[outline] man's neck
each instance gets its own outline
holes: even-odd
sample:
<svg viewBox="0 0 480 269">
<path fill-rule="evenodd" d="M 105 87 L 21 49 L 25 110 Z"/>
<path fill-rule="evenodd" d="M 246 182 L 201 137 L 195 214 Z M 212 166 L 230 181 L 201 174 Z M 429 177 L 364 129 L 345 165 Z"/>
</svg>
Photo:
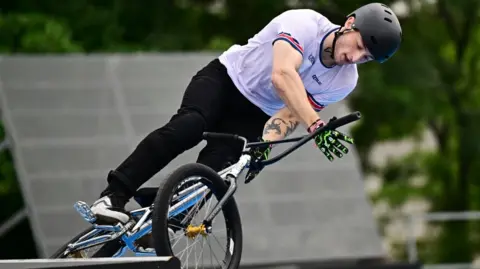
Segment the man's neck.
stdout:
<svg viewBox="0 0 480 269">
<path fill-rule="evenodd" d="M 333 43 L 336 31 L 334 31 L 329 34 L 325 39 L 320 50 L 321 59 L 324 65 L 330 67 L 334 65 L 335 65 L 335 61 L 333 58 Z"/>
</svg>

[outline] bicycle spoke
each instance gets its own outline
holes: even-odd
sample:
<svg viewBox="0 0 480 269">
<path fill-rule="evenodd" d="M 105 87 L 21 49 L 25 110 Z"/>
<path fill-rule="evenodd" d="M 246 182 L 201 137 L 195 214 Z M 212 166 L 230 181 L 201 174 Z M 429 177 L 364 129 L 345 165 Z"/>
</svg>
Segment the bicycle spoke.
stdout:
<svg viewBox="0 0 480 269">
<path fill-rule="evenodd" d="M 201 251 L 199 255 L 199 257 L 202 257 L 202 262 L 203 260 L 203 254 L 205 243 L 206 241 L 204 237 L 202 237 L 202 244 Z M 196 264 L 195 268 L 197 268 L 198 263 L 197 258 L 195 255 Z M 202 264 L 203 266 L 203 261 Z"/>
<path fill-rule="evenodd" d="M 186 215 L 186 218 L 190 218 L 192 216 L 196 215 L 199 211 L 200 210 L 201 202 L 202 201 L 206 199 L 207 194 L 204 194 L 200 202 L 198 203 L 193 207 L 192 207 Z M 196 213 L 193 213 L 194 212 Z"/>
<path fill-rule="evenodd" d="M 191 253 L 195 248 L 196 250 L 197 241 L 198 243 L 197 239 L 195 239 L 193 245 L 195 247 L 191 248 L 190 247 L 190 251 L 187 251 L 187 266 L 188 268 L 189 258 L 189 257 Z"/>
<path fill-rule="evenodd" d="M 220 262 L 212 250 L 210 243 L 209 242 L 209 247 L 211 252 L 211 256 L 213 253 L 213 256 L 220 266 L 221 269 L 221 263 Z"/>
<path fill-rule="evenodd" d="M 187 244 L 186 259 L 186 268 L 190 267 L 188 266 L 189 260 L 189 255 L 190 251 L 188 251 L 189 247 L 188 246 L 188 238 L 187 240 Z M 191 245 L 194 246 L 195 246 L 195 242 Z"/>
<path fill-rule="evenodd" d="M 188 250 L 197 243 L 196 242 L 196 241 L 193 242 L 195 243 L 189 246 L 188 245 L 188 238 L 186 238 L 187 242 L 187 248 L 186 248 L 179 253 L 183 253 L 181 256 L 182 258 L 186 251 L 188 254 Z"/>
<path fill-rule="evenodd" d="M 222 249 L 223 251 L 223 246 L 222 245 L 214 234 L 212 232 L 212 236 Z M 226 254 L 226 249 L 225 252 Z"/>
<path fill-rule="evenodd" d="M 173 238 L 179 238 L 174 244 L 172 247 L 172 250 L 177 244 L 178 243 L 179 243 L 183 237 L 183 235 L 179 234 L 181 235 L 179 235 Z"/>
<path fill-rule="evenodd" d="M 204 218 L 206 218 L 210 210 L 210 208 L 212 204 L 212 200 L 211 199 L 208 203 L 208 206 L 206 210 L 205 209 L 205 214 Z"/>
</svg>

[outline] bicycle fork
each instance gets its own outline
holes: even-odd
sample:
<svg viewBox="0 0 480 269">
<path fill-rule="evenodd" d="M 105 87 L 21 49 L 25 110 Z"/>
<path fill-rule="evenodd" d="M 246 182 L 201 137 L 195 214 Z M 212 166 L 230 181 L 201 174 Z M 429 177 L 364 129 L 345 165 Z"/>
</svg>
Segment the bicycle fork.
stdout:
<svg viewBox="0 0 480 269">
<path fill-rule="evenodd" d="M 234 194 L 237 188 L 237 179 L 240 173 L 242 172 L 249 162 L 252 157 L 246 154 L 241 156 L 239 161 L 231 167 L 228 172 L 227 171 L 225 177 L 229 182 L 229 186 L 225 194 L 215 206 L 214 208 L 205 219 L 203 222 L 208 232 L 211 228 L 211 224 L 213 220 L 223 207 L 226 203 Z"/>
</svg>

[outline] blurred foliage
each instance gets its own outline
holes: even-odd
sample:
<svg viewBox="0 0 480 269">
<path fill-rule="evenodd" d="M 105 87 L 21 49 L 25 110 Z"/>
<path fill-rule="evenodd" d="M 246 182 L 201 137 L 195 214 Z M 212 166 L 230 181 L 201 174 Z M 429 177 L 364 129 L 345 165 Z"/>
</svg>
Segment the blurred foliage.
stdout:
<svg viewBox="0 0 480 269">
<path fill-rule="evenodd" d="M 81 51 L 81 47 L 73 43 L 71 39 L 71 33 L 67 26 L 51 17 L 40 14 L 30 13 L 25 14 L 8 14 L 0 17 L 0 51 L 5 52 L 14 52 L 45 53 L 70 52 Z"/>
<path fill-rule="evenodd" d="M 480 86 L 478 77 L 480 52 L 479 0 L 406 0 L 401 2 L 406 7 L 407 15 L 401 17 L 404 41 L 398 53 L 385 64 L 370 63 L 360 66 L 360 84 L 347 100 L 351 109 L 361 111 L 364 119 L 352 129 L 365 176 L 376 174 L 383 180 L 383 186 L 380 192 L 372 196 L 374 202 L 388 201 L 390 207 L 399 211 L 408 199 L 419 197 L 430 203 L 430 210 L 454 212 L 476 210 L 480 207 L 480 145 L 476 140 L 480 133 Z M 234 43 L 243 44 L 277 14 L 289 8 L 312 8 L 327 16 L 333 23 L 342 24 L 346 14 L 369 1 L 361 0 L 290 0 L 209 0 L 139 1 L 115 0 L 105 1 L 83 0 L 69 1 L 47 0 L 19 0 L 0 2 L 0 51 L 7 53 L 77 53 L 155 51 L 183 51 L 224 50 Z M 419 241 L 421 259 L 425 262 L 469 262 L 478 254 L 480 229 L 475 221 L 474 222 L 436 223 L 429 228 L 440 232 Z M 408 139 L 419 140 L 426 131 L 432 132 L 435 149 L 425 150 L 419 147 L 405 156 L 389 161 L 383 167 L 371 162 L 372 150 L 381 143 Z M 2 178 L 0 193 L 12 192 L 14 176 L 10 160 L 0 157 Z M 405 258 L 404 245 L 400 242 L 393 251 L 398 259 Z M 425 177 L 426 183 L 419 186 L 412 184 L 412 178 Z M 383 231 L 390 223 L 384 218 L 378 218 Z M 387 0 L 384 4 L 392 4 L 396 1 Z"/>
<path fill-rule="evenodd" d="M 413 196 L 422 197 L 430 203 L 432 211 L 458 212 L 478 209 L 478 182 L 480 174 L 478 163 L 480 159 L 479 143 L 476 139 L 480 133 L 479 118 L 480 86 L 478 82 L 480 33 L 478 26 L 480 2 L 467 0 L 461 1 L 440 0 L 432 4 L 423 3 L 422 7 L 410 13 L 408 18 L 403 20 L 404 42 L 398 54 L 385 65 L 371 65 L 362 69 L 360 80 L 360 87 L 349 100 L 351 108 L 363 112 L 363 122 L 355 128 L 354 135 L 358 142 L 365 173 L 382 173 L 385 187 L 374 199 L 392 199 L 392 205 L 400 205 Z M 429 246 L 429 251 L 435 250 L 434 255 L 428 255 L 428 262 L 471 262 L 480 251 L 474 249 L 479 242 L 474 236 L 478 231 L 478 223 L 464 221 L 442 223 L 440 235 Z M 368 160 L 369 152 L 378 142 L 404 139 L 408 137 L 418 137 L 428 129 L 433 135 L 436 146 L 429 154 L 418 150 L 407 156 L 382 168 L 374 167 Z M 425 176 L 429 182 L 421 188 L 410 186 L 407 181 L 414 176 Z"/>
</svg>

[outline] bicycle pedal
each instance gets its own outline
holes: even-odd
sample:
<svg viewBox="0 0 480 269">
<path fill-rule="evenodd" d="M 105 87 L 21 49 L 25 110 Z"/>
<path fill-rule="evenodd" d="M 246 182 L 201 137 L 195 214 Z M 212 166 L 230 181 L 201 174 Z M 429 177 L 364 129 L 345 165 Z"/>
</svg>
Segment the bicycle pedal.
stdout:
<svg viewBox="0 0 480 269">
<path fill-rule="evenodd" d="M 96 222 L 96 218 L 93 212 L 91 210 L 89 205 L 84 202 L 80 201 L 79 201 L 74 204 L 75 211 L 76 210 L 87 222 L 92 223 Z"/>
</svg>

